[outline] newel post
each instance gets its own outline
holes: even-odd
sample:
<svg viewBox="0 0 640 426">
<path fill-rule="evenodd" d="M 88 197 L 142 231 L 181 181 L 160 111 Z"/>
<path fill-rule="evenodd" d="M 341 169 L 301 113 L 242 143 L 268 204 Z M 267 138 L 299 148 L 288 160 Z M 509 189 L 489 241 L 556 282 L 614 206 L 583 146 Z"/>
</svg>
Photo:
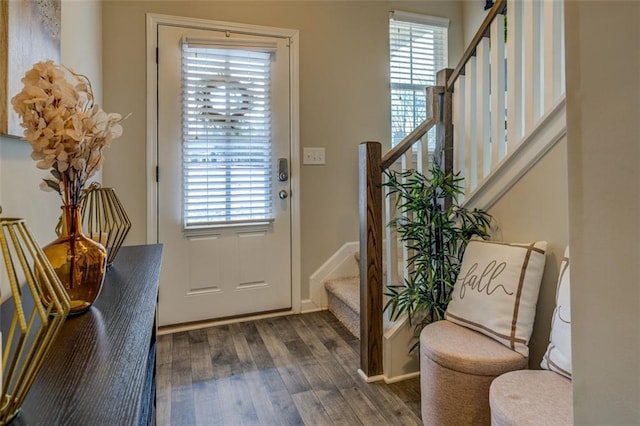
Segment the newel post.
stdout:
<svg viewBox="0 0 640 426">
<path fill-rule="evenodd" d="M 362 142 L 359 147 L 359 195 L 360 249 L 360 316 L 361 320 L 360 337 L 361 346 L 360 355 L 360 369 L 369 379 L 382 374 L 383 297 L 382 266 L 382 167 L 381 144 L 377 142 Z"/>
<path fill-rule="evenodd" d="M 444 92 L 441 96 L 440 109 L 439 108 L 440 118 L 436 127 L 436 145 L 442 147 L 443 156 L 442 161 L 443 170 L 446 174 L 456 172 L 453 170 L 454 156 L 452 108 L 452 101 L 453 87 L 447 87 L 447 82 L 453 73 L 453 69 L 446 68 L 437 72 L 436 77 L 436 85 L 444 87 Z M 451 203 L 451 200 L 446 200 L 445 204 Z"/>
</svg>

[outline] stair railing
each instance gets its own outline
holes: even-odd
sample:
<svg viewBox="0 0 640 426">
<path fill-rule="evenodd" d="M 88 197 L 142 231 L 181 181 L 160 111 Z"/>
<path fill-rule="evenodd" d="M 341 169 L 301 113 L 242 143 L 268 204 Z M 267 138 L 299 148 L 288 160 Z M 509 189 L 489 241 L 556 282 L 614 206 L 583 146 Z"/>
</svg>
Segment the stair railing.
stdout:
<svg viewBox="0 0 640 426">
<path fill-rule="evenodd" d="M 544 119 L 564 105 L 564 37 L 563 16 L 564 6 L 562 0 L 497 0 L 480 27 L 446 85 L 446 91 L 453 95 L 453 112 L 454 167 L 465 179 L 465 201 L 469 204 L 470 198 L 478 196 L 485 183 L 499 175 L 498 171 L 509 156 L 518 150 Z"/>
<path fill-rule="evenodd" d="M 406 274 L 406 260 L 409 254 L 405 248 L 398 249 L 398 238 L 393 228 L 385 225 L 395 215 L 395 200 L 387 193 L 383 200 L 382 180 L 384 172 L 390 169 L 402 171 L 412 169 L 425 172 L 429 169 L 428 131 L 436 127 L 436 140 L 444 140 L 444 133 L 442 123 L 441 104 L 446 101 L 444 85 L 452 69 L 438 72 L 437 82 L 443 85 L 427 88 L 427 118 L 397 145 L 382 158 L 381 151 L 381 143 L 372 141 L 360 143 L 359 152 L 359 165 L 360 263 L 360 305 L 361 331 L 360 335 L 361 349 L 361 370 L 366 377 L 371 380 L 382 374 L 384 285 L 400 276 Z M 386 280 L 383 280 L 383 228 L 386 234 L 384 240 L 385 246 Z M 397 265 L 400 261 L 404 266 L 399 270 Z M 383 219 L 383 205 L 385 214 Z"/>
<path fill-rule="evenodd" d="M 464 179 L 464 201 L 468 204 L 509 166 L 514 176 L 523 174 L 527 166 L 518 157 L 545 120 L 564 107 L 564 53 L 563 2 L 558 0 L 496 0 L 455 69 L 439 71 L 435 86 L 427 89 L 428 118 L 382 158 L 380 142 L 363 142 L 360 146 L 360 185 L 359 192 L 360 237 L 361 370 L 369 379 L 382 374 L 384 285 L 406 277 L 407 271 L 406 260 L 410 255 L 405 247 L 398 248 L 398 238 L 393 228 L 385 225 L 395 215 L 395 200 L 386 193 L 383 201 L 382 179 L 386 169 L 405 171 L 412 168 L 422 172 L 428 170 L 427 142 L 425 136 L 431 128 L 436 127 L 436 142 L 443 152 L 442 166 L 446 172 L 459 172 Z M 383 244 L 384 248 L 386 272 L 383 267 Z"/>
</svg>

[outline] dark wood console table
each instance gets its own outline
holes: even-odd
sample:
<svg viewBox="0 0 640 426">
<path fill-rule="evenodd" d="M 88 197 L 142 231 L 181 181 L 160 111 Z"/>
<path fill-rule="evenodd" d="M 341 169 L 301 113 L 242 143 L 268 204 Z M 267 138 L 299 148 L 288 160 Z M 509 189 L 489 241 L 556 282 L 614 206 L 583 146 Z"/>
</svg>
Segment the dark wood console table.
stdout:
<svg viewBox="0 0 640 426">
<path fill-rule="evenodd" d="M 126 425 L 155 424 L 155 318 L 162 253 L 162 245 L 122 247 L 113 265 L 107 271 L 101 294 L 96 302 L 88 312 L 67 320 L 23 404 L 21 414 L 13 421 L 13 425 Z"/>
</svg>

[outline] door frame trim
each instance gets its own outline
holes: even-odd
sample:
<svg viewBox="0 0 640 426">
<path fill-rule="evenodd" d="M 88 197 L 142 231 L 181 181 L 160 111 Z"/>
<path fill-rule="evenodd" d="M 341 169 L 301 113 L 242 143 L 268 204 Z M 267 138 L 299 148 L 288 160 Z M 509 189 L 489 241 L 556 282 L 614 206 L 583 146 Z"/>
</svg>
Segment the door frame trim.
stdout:
<svg viewBox="0 0 640 426">
<path fill-rule="evenodd" d="M 146 13 L 146 20 L 146 150 L 146 167 L 147 185 L 146 214 L 147 218 L 146 243 L 157 243 L 159 234 L 158 225 L 158 184 L 156 180 L 156 168 L 158 164 L 157 133 L 157 106 L 158 102 L 156 54 L 158 25 L 171 25 L 198 29 L 223 30 L 286 38 L 290 39 L 290 134 L 291 144 L 290 151 L 291 223 L 291 311 L 298 314 L 301 310 L 301 260 L 300 179 L 299 74 L 299 30 L 227 22 L 152 13 Z"/>
</svg>

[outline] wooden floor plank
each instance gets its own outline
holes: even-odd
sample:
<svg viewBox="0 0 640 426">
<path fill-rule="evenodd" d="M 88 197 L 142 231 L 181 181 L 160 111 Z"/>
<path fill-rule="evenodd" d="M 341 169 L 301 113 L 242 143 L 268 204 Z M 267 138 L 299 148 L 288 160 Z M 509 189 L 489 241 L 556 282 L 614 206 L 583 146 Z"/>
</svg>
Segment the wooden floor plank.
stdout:
<svg viewBox="0 0 640 426">
<path fill-rule="evenodd" d="M 345 400 L 349 401 L 350 405 L 353 409 L 361 422 L 365 425 L 385 425 L 390 424 L 389 422 L 381 413 L 369 398 L 360 390 L 358 386 L 354 386 L 346 388 L 340 390 Z"/>
<path fill-rule="evenodd" d="M 251 400 L 249 387 L 244 379 L 241 362 L 235 349 L 232 333 L 228 325 L 206 329 L 213 368 L 213 377 L 217 386 L 217 402 L 221 412 L 223 424 L 257 424 L 258 416 Z"/>
<path fill-rule="evenodd" d="M 293 400 L 302 418 L 305 425 L 319 425 L 317 426 L 333 425 L 333 422 L 329 416 L 313 391 L 309 390 L 304 392 L 297 393 L 292 395 Z"/>
<path fill-rule="evenodd" d="M 337 332 L 324 318 L 325 313 L 319 313 L 312 317 L 303 316 L 302 320 L 309 329 L 313 329 L 317 337 L 316 346 L 319 341 L 333 358 L 330 372 L 332 379 L 339 383 L 339 391 L 363 424 L 395 424 L 396 420 L 387 411 L 387 416 L 382 414 L 387 410 L 383 407 L 376 407 L 375 398 L 371 398 L 369 390 L 371 385 L 366 384 L 357 374 L 359 356 L 344 338 L 351 339 L 346 334 Z M 332 316 L 328 313 L 330 321 Z"/>
<path fill-rule="evenodd" d="M 334 374 L 337 370 L 335 366 L 336 360 L 308 326 L 304 322 L 300 316 L 291 316 L 287 319 L 306 346 L 312 358 L 303 358 L 300 362 L 303 367 L 303 371 L 316 395 L 335 425 L 357 425 L 362 423 L 350 405 L 339 391 L 339 387 L 346 388 L 353 385 L 353 381 L 345 374 Z"/>
<path fill-rule="evenodd" d="M 272 329 L 277 330 L 277 335 L 279 340 L 286 343 L 287 342 L 298 339 L 299 337 L 296 332 L 292 328 L 288 326 L 288 316 L 278 317 L 266 319 L 261 321 L 270 325 Z"/>
<path fill-rule="evenodd" d="M 195 418 L 196 424 L 219 424 L 224 420 L 221 411 L 216 409 L 220 397 L 218 387 L 216 382 L 212 380 L 214 376 L 214 372 L 210 347 L 206 330 L 195 330 L 188 332 L 190 347 L 192 382 L 192 390 L 194 395 L 195 411 Z"/>
<path fill-rule="evenodd" d="M 268 396 L 275 410 L 283 424 L 294 425 L 303 424 L 302 419 L 293 400 L 291 395 L 288 391 L 277 369 L 271 368 L 272 369 L 262 370 L 260 374 L 262 381 L 268 389 Z"/>
<path fill-rule="evenodd" d="M 173 334 L 163 335 L 157 336 L 156 343 L 157 347 L 156 348 L 157 351 L 156 356 L 156 365 L 161 365 L 170 364 L 172 361 L 172 352 Z"/>
<path fill-rule="evenodd" d="M 347 401 L 342 393 L 337 390 L 314 390 L 314 392 L 320 401 L 332 421 L 333 425 L 342 425 L 347 426 L 364 424 Z"/>
<path fill-rule="evenodd" d="M 263 381 L 261 375 L 254 361 L 252 353 L 242 328 L 239 324 L 232 324 L 230 327 L 233 337 L 234 346 L 243 372 L 244 379 L 247 384 L 252 402 L 255 409 L 259 424 L 271 425 L 278 424 L 276 413 L 270 399 L 263 396 L 269 392 Z"/>
<path fill-rule="evenodd" d="M 157 353 L 156 360 L 156 420 L 158 426 L 166 426 L 170 425 L 171 413 L 171 389 L 172 359 L 172 347 L 173 335 L 157 336 L 157 344 L 156 349 Z"/>
<path fill-rule="evenodd" d="M 360 350 L 360 339 L 356 337 L 345 327 L 340 323 L 338 319 L 327 311 L 322 317 L 338 334 L 344 341 L 348 343 L 351 348 L 358 354 Z"/>
<path fill-rule="evenodd" d="M 316 312 L 213 327 L 197 331 L 183 332 L 158 337 L 157 351 L 157 424 L 162 425 L 349 425 L 405 425 L 420 424 L 419 380 L 415 379 L 390 385 L 381 383 L 367 384 L 356 374 L 359 363 L 359 342 L 329 312 Z"/>
<path fill-rule="evenodd" d="M 421 418 L 421 405 L 420 382 L 420 377 L 416 377 L 388 385 L 390 390 L 398 396 L 417 417 Z"/>
<path fill-rule="evenodd" d="M 219 389 L 215 381 L 210 380 L 193 383 L 192 388 L 194 394 L 195 410 L 195 424 L 223 424 L 225 420 L 224 411 L 219 409 L 219 402 L 221 398 L 219 394 Z"/>
<path fill-rule="evenodd" d="M 247 322 L 238 324 L 238 327 L 242 332 L 249 347 L 252 355 L 253 360 L 258 370 L 262 370 L 271 368 L 275 368 L 275 365 L 264 342 L 257 329 L 255 322 Z"/>
<path fill-rule="evenodd" d="M 356 381 L 356 384 L 366 397 L 372 401 L 375 407 L 385 418 L 389 424 L 400 424 L 404 425 L 421 424 L 420 418 L 415 415 L 411 410 L 406 410 L 402 401 L 398 396 L 389 391 L 388 386 L 375 383 L 369 385 Z M 320 334 L 325 337 L 325 345 L 329 345 L 340 366 L 344 368 L 346 374 L 355 375 L 359 364 L 359 354 L 342 338 L 343 334 L 336 328 L 344 328 L 339 324 L 335 323 L 332 315 L 327 312 L 318 316 L 325 326 L 319 325 L 318 328 Z"/>
<path fill-rule="evenodd" d="M 261 382 L 267 390 L 266 394 L 278 416 L 278 419 L 284 424 L 301 424 L 302 420 L 288 391 L 280 375 L 277 370 L 269 352 L 260 335 L 256 326 L 256 322 L 241 323 L 241 326 L 248 344 L 254 361 L 259 372 Z"/>
<path fill-rule="evenodd" d="M 192 386 L 190 346 L 188 333 L 178 333 L 173 336 L 172 351 L 172 368 L 171 381 L 172 385 L 171 394 L 171 425 L 184 425 L 195 424 L 195 404 Z"/>
<path fill-rule="evenodd" d="M 318 335 L 314 324 L 302 315 L 291 317 L 291 323 L 307 344 L 310 350 L 313 354 L 316 362 L 321 365 L 329 378 L 338 389 L 349 387 L 354 385 L 354 381 L 352 376 L 344 374 L 341 368 L 336 368 L 337 361 L 330 351 L 324 344 Z"/>
<path fill-rule="evenodd" d="M 209 344 L 207 334 L 205 330 L 188 331 L 189 339 L 189 344 L 191 360 L 191 366 L 192 382 L 201 381 L 207 381 L 213 378 L 214 374 Z"/>
<path fill-rule="evenodd" d="M 284 342 L 280 340 L 279 336 L 282 330 L 276 331 L 272 326 L 271 321 L 257 321 L 256 325 L 261 336 L 288 391 L 291 395 L 310 390 L 310 386 L 295 361 L 291 356 Z"/>
</svg>

